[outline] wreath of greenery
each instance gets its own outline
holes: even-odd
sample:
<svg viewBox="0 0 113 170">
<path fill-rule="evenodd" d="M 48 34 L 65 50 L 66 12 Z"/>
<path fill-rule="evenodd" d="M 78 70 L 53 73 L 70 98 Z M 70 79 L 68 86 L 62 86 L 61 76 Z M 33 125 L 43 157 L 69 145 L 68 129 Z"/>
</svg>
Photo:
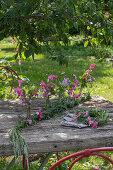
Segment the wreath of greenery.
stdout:
<svg viewBox="0 0 113 170">
<path fill-rule="evenodd" d="M 98 126 L 100 126 L 106 123 L 108 119 L 109 118 L 108 113 L 106 110 L 102 110 L 90 109 L 82 109 L 78 111 L 77 112 L 78 115 L 81 111 L 81 113 L 80 117 L 77 118 L 77 121 L 81 123 L 89 125 L 89 123 L 87 119 L 89 116 L 90 118 L 93 122 L 98 122 Z M 88 116 L 85 116 L 85 113 L 88 112 Z"/>
</svg>

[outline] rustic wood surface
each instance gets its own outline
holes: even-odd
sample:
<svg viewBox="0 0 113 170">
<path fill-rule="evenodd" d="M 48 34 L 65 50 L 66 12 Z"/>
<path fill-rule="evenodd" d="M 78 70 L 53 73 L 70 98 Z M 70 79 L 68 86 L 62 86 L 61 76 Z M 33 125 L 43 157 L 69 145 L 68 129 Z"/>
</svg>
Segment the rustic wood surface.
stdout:
<svg viewBox="0 0 113 170">
<path fill-rule="evenodd" d="M 36 153 L 53 152 L 60 151 L 77 150 L 91 148 L 100 147 L 104 147 L 113 146 L 113 123 L 112 118 L 110 119 L 108 123 L 102 126 L 95 129 L 90 128 L 78 129 L 79 128 L 61 126 L 60 123 L 63 117 L 64 116 L 62 116 L 48 120 L 43 120 L 38 122 L 36 126 L 25 128 L 27 129 L 23 130 L 22 134 L 26 141 L 28 145 L 29 154 L 30 153 Z M 23 106 L 20 100 L 15 100 L 8 99 L 4 100 L 0 100 L 0 156 L 4 156 L 13 155 L 13 150 L 11 145 L 8 140 L 8 132 L 16 123 L 19 119 L 20 120 L 27 115 L 25 113 L 26 111 L 25 106 Z M 82 107 L 90 108 L 94 108 L 108 110 L 109 114 L 113 117 L 113 103 L 110 102 L 101 97 L 97 96 L 94 96 L 91 100 L 77 106 L 76 109 L 78 109 Z M 37 111 L 39 107 L 39 106 L 43 106 L 45 101 L 41 99 L 40 100 L 40 101 L 34 103 L 33 107 L 32 108 L 32 113 Z M 66 111 L 66 113 L 70 111 Z"/>
</svg>

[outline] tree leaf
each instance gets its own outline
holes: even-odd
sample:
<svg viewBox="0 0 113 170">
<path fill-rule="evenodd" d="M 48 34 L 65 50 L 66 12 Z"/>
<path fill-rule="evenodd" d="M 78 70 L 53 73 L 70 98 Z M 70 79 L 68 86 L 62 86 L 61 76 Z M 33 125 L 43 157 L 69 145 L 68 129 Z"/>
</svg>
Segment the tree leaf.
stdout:
<svg viewBox="0 0 113 170">
<path fill-rule="evenodd" d="M 84 47 L 88 47 L 87 46 L 89 42 L 88 40 L 84 43 Z"/>
</svg>

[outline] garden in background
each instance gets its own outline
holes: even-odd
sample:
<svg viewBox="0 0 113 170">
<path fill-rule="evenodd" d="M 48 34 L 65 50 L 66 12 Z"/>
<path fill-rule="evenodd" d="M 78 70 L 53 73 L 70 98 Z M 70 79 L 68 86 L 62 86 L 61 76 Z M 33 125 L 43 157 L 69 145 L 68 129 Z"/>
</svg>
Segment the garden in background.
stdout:
<svg viewBox="0 0 113 170">
<path fill-rule="evenodd" d="M 0 55 L 0 65 L 2 65 L 10 67 L 17 72 L 19 77 L 21 78 L 23 82 L 23 86 L 26 90 L 30 90 L 32 88 L 39 88 L 42 80 L 45 82 L 49 75 L 54 74 L 60 77 L 62 77 L 62 73 L 65 72 L 68 78 L 72 75 L 70 74 L 75 74 L 80 81 L 80 78 L 93 62 L 94 64 L 95 62 L 96 68 L 92 73 L 93 78 L 94 76 L 94 83 L 88 88 L 89 92 L 93 95 L 99 95 L 113 102 L 113 96 L 111 95 L 113 91 L 113 71 L 112 64 L 109 60 L 111 59 L 113 52 L 112 46 L 107 46 L 109 47 L 104 46 L 104 45 L 97 51 L 89 46 L 85 47 L 84 46 L 83 38 L 80 37 L 82 36 L 76 36 L 78 37 L 74 37 L 72 41 L 72 45 L 62 46 L 62 52 L 65 57 L 66 55 L 66 59 L 68 63 L 68 65 L 64 64 L 60 65 L 59 62 L 54 58 L 58 56 L 53 54 L 49 55 L 43 45 L 43 53 L 39 53 L 38 55 L 35 55 L 34 60 L 30 56 L 27 60 L 23 54 L 21 58 L 20 57 L 15 60 L 16 49 L 16 42 L 14 45 L 12 42 L 9 38 L 2 41 L 1 40 L 0 48 L 1 46 Z M 11 96 L 10 92 L 12 79 L 11 80 L 11 75 L 7 75 L 9 76 L 6 82 L 1 82 L 0 97 L 1 98 L 10 98 Z M 16 88 L 18 84 L 17 83 L 17 77 L 15 77 L 14 86 Z M 104 60 L 104 58 L 106 54 L 106 58 Z M 56 50 L 57 53 L 57 47 L 55 50 Z M 99 53 L 100 55 L 97 54 Z"/>
<path fill-rule="evenodd" d="M 90 46 L 84 47 L 83 39 L 79 40 L 80 36 L 78 36 L 73 38 L 72 45 L 68 46 L 62 46 L 62 51 L 68 61 L 68 65 L 64 64 L 60 65 L 58 61 L 52 57 L 54 54 L 48 57 L 49 54 L 44 50 L 42 54 L 35 55 L 34 60 L 31 58 L 26 59 L 23 54 L 22 58 L 15 59 L 16 47 L 16 42 L 13 44 L 9 37 L 3 40 L 0 45 L 1 49 L 0 53 L 1 59 L 1 65 L 7 66 L 15 70 L 22 81 L 22 89 L 26 91 L 26 93 L 31 90 L 37 89 L 41 87 L 42 79 L 44 83 L 47 81 L 48 77 L 53 78 L 49 75 L 57 75 L 62 81 L 62 75 L 64 74 L 70 78 L 74 73 L 81 84 L 81 77 L 84 73 L 89 67 L 93 63 L 95 63 L 95 68 L 90 72 L 94 80 L 82 91 L 87 92 L 91 95 L 99 95 L 111 101 L 113 101 L 112 95 L 111 95 L 113 88 L 112 89 L 113 73 L 112 62 L 106 60 L 100 61 L 98 57 L 95 55 L 94 51 Z M 9 98 L 15 98 L 14 92 L 14 88 L 18 88 L 18 80 L 15 74 L 14 83 L 13 90 L 11 93 L 12 77 L 10 72 L 6 81 L 1 82 L 0 97 L 2 99 Z M 73 167 L 75 167 L 82 170 L 86 167 L 93 167 L 94 164 L 102 164 L 107 170 L 109 167 L 108 163 L 100 158 L 94 158 L 88 158 L 84 164 L 82 160 Z M 45 168 L 48 169 L 57 159 L 56 155 L 53 154 Z M 112 50 L 111 46 L 108 47 L 104 46 L 99 50 L 106 51 L 112 54 Z M 40 165 L 40 161 L 36 161 L 35 163 L 30 164 L 30 166 L 33 169 Z M 6 160 L 10 158 L 5 159 L 1 157 L 1 167 L 7 164 Z M 70 161 L 63 164 L 62 167 L 64 169 L 69 166 Z M 65 156 L 72 152 L 59 153 L 60 157 Z M 12 167 L 12 169 L 18 168 L 18 164 Z M 111 152 L 108 154 L 112 156 Z"/>
</svg>

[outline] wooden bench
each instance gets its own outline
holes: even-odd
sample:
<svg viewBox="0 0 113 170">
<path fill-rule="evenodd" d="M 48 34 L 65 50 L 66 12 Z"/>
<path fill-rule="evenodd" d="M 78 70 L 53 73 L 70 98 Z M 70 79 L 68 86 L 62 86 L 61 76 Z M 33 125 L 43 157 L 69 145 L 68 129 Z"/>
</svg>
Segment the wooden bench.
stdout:
<svg viewBox="0 0 113 170">
<path fill-rule="evenodd" d="M 28 145 L 28 150 L 30 154 L 50 152 L 56 152 L 63 151 L 76 150 L 92 148 L 103 147 L 113 147 L 113 123 L 112 118 L 111 119 L 108 123 L 103 126 L 99 127 L 95 129 L 89 128 L 80 129 L 76 128 L 68 127 L 61 126 L 60 124 L 62 117 L 63 116 L 55 118 L 48 120 L 43 120 L 38 122 L 37 125 L 29 127 L 24 130 L 23 130 L 22 134 L 26 141 Z M 8 99 L 0 100 L 0 156 L 4 156 L 13 155 L 13 150 L 11 145 L 8 140 L 8 131 L 15 125 L 17 121 L 22 119 L 25 115 L 26 117 L 25 111 L 25 107 L 24 107 L 19 99 L 15 100 Z M 113 116 L 113 103 L 110 102 L 101 97 L 97 96 L 94 96 L 91 101 L 88 101 L 76 107 L 76 109 L 80 108 L 80 107 L 104 109 L 108 110 L 111 117 L 112 117 Z M 39 106 L 43 106 L 44 104 L 43 100 L 41 98 L 39 101 L 34 104 L 32 108 L 32 112 L 36 112 Z M 65 111 L 68 112 L 70 111 Z"/>
</svg>

